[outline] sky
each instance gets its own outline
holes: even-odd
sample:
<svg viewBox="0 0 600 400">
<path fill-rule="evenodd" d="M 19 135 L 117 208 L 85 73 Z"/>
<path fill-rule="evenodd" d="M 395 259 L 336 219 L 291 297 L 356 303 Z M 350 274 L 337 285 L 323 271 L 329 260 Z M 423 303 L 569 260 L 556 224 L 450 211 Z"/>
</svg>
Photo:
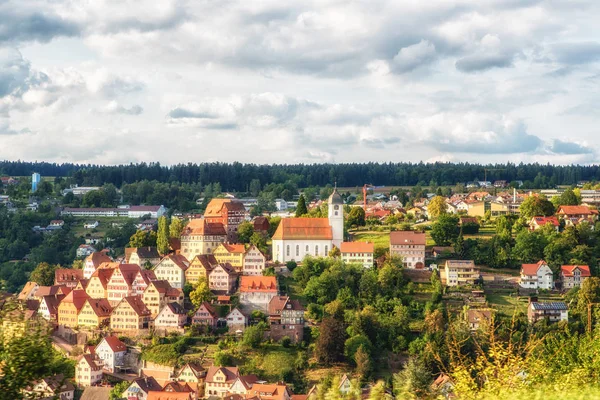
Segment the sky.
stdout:
<svg viewBox="0 0 600 400">
<path fill-rule="evenodd" d="M 268 0 L 4 0 L 0 2 L 0 159 L 109 164 L 158 161 L 163 164 L 197 162 L 291 163 L 348 162 L 534 162 L 564 164 L 597 163 L 600 108 L 600 2 L 596 0 L 345 0 L 272 1 Z"/>
</svg>

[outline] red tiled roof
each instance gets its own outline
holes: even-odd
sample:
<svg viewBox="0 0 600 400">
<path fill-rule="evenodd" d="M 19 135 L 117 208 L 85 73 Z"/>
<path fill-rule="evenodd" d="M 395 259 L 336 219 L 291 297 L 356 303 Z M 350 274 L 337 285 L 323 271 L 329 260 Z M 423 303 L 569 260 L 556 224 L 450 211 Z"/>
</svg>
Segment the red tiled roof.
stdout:
<svg viewBox="0 0 600 400">
<path fill-rule="evenodd" d="M 374 244 L 367 242 L 342 242 L 340 248 L 341 253 L 374 253 Z"/>
<path fill-rule="evenodd" d="M 149 315 L 152 313 L 151 312 L 147 307 L 143 301 L 141 296 L 137 295 L 138 296 L 130 296 L 126 297 L 121 301 L 126 301 L 136 313 L 139 316 L 144 316 Z"/>
<path fill-rule="evenodd" d="M 599 212 L 596 210 L 591 210 L 589 207 L 580 205 L 576 206 L 560 205 L 557 211 L 557 214 L 566 215 L 589 215 L 596 214 Z"/>
<path fill-rule="evenodd" d="M 544 216 L 537 216 L 533 217 L 533 219 L 536 223 L 537 225 L 542 226 L 543 226 L 549 223 L 555 226 L 559 226 L 559 222 L 556 216 L 542 217 Z"/>
<path fill-rule="evenodd" d="M 538 263 L 534 264 L 522 264 L 521 273 L 524 275 L 530 276 L 537 275 L 538 270 L 542 265 L 546 264 L 545 261 L 541 260 Z"/>
<path fill-rule="evenodd" d="M 182 233 L 182 236 L 197 235 L 225 236 L 227 234 L 224 227 L 222 223 L 210 223 L 203 219 L 191 219 L 188 223 Z"/>
<path fill-rule="evenodd" d="M 83 270 L 75 269 L 70 269 L 63 268 L 55 270 L 55 283 L 57 284 L 63 282 L 69 282 L 78 281 L 83 279 Z"/>
<path fill-rule="evenodd" d="M 108 300 L 103 298 L 97 299 L 91 299 L 90 297 L 87 301 L 97 317 L 109 317 L 112 311 L 112 308 Z"/>
<path fill-rule="evenodd" d="M 223 245 L 227 250 L 230 253 L 245 253 L 245 248 L 244 244 L 231 244 L 223 243 Z"/>
<path fill-rule="evenodd" d="M 390 233 L 390 244 L 393 245 L 426 245 L 426 237 L 425 233 L 414 231 L 394 231 Z"/>
<path fill-rule="evenodd" d="M 206 210 L 204 214 L 205 217 L 221 217 L 221 209 L 225 208 L 229 211 L 238 211 L 245 212 L 245 208 L 242 202 L 231 199 L 212 199 L 207 206 Z"/>
<path fill-rule="evenodd" d="M 591 277 L 591 274 L 589 266 L 585 265 L 565 265 L 561 266 L 561 274 L 565 277 L 572 277 L 575 270 L 575 269 L 579 269 L 581 274 L 581 277 Z"/>
<path fill-rule="evenodd" d="M 268 311 L 270 315 L 277 315 L 281 313 L 281 309 L 282 311 L 288 303 L 292 305 L 292 310 L 299 311 L 304 309 L 298 300 L 294 299 L 290 299 L 289 296 L 275 296 L 270 300 L 268 307 Z"/>
<path fill-rule="evenodd" d="M 240 282 L 240 292 L 277 292 L 277 282 L 276 277 L 272 276 L 242 276 Z"/>
<path fill-rule="evenodd" d="M 112 262 L 112 259 L 102 252 L 95 252 L 86 257 L 85 262 L 91 261 L 93 264 L 96 269 L 101 263 L 106 262 Z"/>
<path fill-rule="evenodd" d="M 110 347 L 113 352 L 122 352 L 127 351 L 127 346 L 115 336 L 107 336 L 101 341 L 105 341 L 109 347 Z"/>
<path fill-rule="evenodd" d="M 71 303 L 75 306 L 78 311 L 82 308 L 84 304 L 89 297 L 85 291 L 86 290 L 73 290 L 61 301 L 61 305 L 63 303 Z"/>
<path fill-rule="evenodd" d="M 107 287 L 107 285 L 111 277 L 114 272 L 114 268 L 99 268 L 94 271 L 95 272 L 91 275 L 90 280 L 95 277 L 99 280 L 105 290 Z"/>
<path fill-rule="evenodd" d="M 221 371 L 225 374 L 227 383 L 232 383 L 236 380 L 239 375 L 239 369 L 236 367 L 220 367 L 210 366 L 207 372 L 206 378 L 206 382 L 213 382 L 215 373 Z"/>
<path fill-rule="evenodd" d="M 333 238 L 332 231 L 328 218 L 304 218 L 286 218 L 282 219 L 272 239 L 279 240 L 292 240 L 297 239 L 320 240 L 330 240 Z"/>
</svg>

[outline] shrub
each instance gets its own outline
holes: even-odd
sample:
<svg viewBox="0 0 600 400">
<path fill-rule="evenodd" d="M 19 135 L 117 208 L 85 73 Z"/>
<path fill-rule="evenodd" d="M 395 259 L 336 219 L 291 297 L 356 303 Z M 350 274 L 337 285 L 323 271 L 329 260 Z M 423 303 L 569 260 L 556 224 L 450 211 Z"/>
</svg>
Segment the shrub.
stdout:
<svg viewBox="0 0 600 400">
<path fill-rule="evenodd" d="M 291 344 L 291 338 L 288 336 L 284 336 L 280 341 L 281 345 L 285 348 L 289 348 Z"/>
</svg>

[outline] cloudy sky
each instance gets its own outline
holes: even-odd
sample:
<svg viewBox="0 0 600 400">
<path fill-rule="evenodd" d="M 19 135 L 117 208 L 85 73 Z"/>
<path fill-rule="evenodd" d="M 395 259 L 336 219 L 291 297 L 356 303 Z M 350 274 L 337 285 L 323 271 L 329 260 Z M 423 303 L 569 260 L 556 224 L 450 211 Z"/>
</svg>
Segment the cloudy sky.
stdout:
<svg viewBox="0 0 600 400">
<path fill-rule="evenodd" d="M 594 163 L 599 150 L 600 94 L 600 2 L 596 0 L 345 0 L 266 1 L 209 0 L 0 0 L 0 159 L 13 159 L 113 164 L 143 161 L 177 162 L 236 161 L 260 163 L 402 161 L 438 161 Z"/>
</svg>

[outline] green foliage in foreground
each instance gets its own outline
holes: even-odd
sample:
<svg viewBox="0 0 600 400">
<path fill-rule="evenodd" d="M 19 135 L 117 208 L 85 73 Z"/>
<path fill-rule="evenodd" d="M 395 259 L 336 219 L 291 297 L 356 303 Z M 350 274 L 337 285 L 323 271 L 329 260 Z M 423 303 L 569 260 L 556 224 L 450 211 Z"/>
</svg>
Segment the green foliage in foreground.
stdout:
<svg viewBox="0 0 600 400">
<path fill-rule="evenodd" d="M 596 386 L 587 386 L 583 387 L 574 387 L 568 390 L 560 389 L 552 387 L 547 387 L 534 390 L 525 390 L 514 392 L 507 392 L 494 397 L 486 397 L 487 399 L 494 400 L 591 400 L 600 399 L 600 387 Z"/>
</svg>

